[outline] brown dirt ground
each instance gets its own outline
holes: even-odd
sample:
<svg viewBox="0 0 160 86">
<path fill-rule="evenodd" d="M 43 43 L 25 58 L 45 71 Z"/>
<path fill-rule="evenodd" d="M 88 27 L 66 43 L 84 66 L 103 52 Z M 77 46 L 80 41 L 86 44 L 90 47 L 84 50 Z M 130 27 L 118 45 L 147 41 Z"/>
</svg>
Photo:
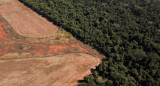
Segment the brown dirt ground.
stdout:
<svg viewBox="0 0 160 86">
<path fill-rule="evenodd" d="M 49 22 L 44 18 L 40 16 L 34 12 L 32 11 L 28 8 L 24 6 L 16 0 L 1 0 L 0 3 L 0 12 L 2 16 L 3 17 L 8 21 L 16 32 L 21 35 L 27 37 L 37 37 L 35 38 L 50 36 L 54 34 L 56 31 L 57 33 L 58 28 L 59 27 L 55 26 L 50 22 Z"/>
<path fill-rule="evenodd" d="M 44 18 L 39 15 L 16 0 L 0 0 L 0 86 L 68 86 L 75 85 L 79 79 L 90 73 L 90 69 L 93 68 L 100 63 L 100 59 L 104 58 L 104 56 L 100 54 L 90 46 L 86 45 L 72 37 L 71 34 L 61 29 L 49 22 Z"/>
<path fill-rule="evenodd" d="M 60 55 L 44 58 L 35 58 L 23 59 L 5 60 L 0 60 L 0 86 L 71 86 L 76 85 L 77 82 L 76 81 L 84 78 L 82 77 L 90 73 L 90 68 L 94 68 L 95 65 L 99 65 L 97 64 L 101 61 L 97 58 L 94 58 L 90 55 L 82 53 L 78 53 L 80 54 L 70 54 Z"/>
</svg>

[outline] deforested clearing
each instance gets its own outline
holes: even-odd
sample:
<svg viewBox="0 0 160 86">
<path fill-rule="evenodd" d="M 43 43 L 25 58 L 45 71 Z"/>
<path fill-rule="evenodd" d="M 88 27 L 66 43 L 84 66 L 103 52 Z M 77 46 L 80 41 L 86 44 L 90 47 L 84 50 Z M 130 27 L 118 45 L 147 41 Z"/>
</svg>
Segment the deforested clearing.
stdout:
<svg viewBox="0 0 160 86">
<path fill-rule="evenodd" d="M 81 79 L 86 75 L 91 73 L 90 69 L 93 68 L 100 63 L 100 58 L 103 58 L 104 56 L 99 54 L 96 50 L 89 46 L 84 44 L 76 39 L 69 33 L 48 21 L 48 20 L 44 18 L 25 6 L 17 0 L 0 0 L 0 85 L 5 86 L 69 86 L 76 85 L 77 81 Z"/>
<path fill-rule="evenodd" d="M 5 60 L 0 60 L 0 85 L 5 86 L 69 86 L 76 85 L 77 81 L 78 80 L 83 79 L 84 76 L 90 74 L 90 68 L 94 68 L 95 65 L 99 65 L 97 64 L 101 61 L 97 58 L 93 58 L 91 55 L 80 53 L 76 54 L 70 54 L 60 55 L 44 58 L 33 58 L 23 59 Z"/>
</svg>

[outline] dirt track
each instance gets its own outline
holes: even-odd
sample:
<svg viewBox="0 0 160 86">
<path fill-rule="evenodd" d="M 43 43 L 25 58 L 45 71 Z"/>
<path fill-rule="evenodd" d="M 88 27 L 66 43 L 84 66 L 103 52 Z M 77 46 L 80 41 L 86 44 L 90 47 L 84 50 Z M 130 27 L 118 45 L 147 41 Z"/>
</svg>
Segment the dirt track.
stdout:
<svg viewBox="0 0 160 86">
<path fill-rule="evenodd" d="M 93 68 L 100 63 L 100 58 L 104 58 L 97 51 L 86 45 L 77 40 L 73 37 L 67 32 L 58 28 L 58 27 L 49 22 L 44 18 L 34 12 L 30 9 L 26 7 L 21 3 L 16 0 L 0 0 L 0 86 L 71 86 L 76 84 L 78 80 L 82 79 L 86 75 L 90 73 L 90 69 Z"/>
</svg>

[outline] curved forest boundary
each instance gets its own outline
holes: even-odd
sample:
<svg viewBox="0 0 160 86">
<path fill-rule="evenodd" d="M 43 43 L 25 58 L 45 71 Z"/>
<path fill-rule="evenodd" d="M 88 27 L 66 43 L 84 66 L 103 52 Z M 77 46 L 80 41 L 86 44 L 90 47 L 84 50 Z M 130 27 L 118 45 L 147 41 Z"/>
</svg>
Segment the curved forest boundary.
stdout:
<svg viewBox="0 0 160 86">
<path fill-rule="evenodd" d="M 101 63 L 96 69 L 93 74 L 85 77 L 83 82 L 82 80 L 79 86 L 121 86 L 119 85 L 128 86 L 160 86 L 160 31 L 159 33 L 160 25 L 160 0 L 139 0 L 141 1 L 128 0 L 70 0 L 18 0 L 20 1 L 34 10 L 59 26 L 70 32 L 85 43 L 87 43 L 96 48 L 105 55 L 107 56 L 106 60 Z"/>
</svg>

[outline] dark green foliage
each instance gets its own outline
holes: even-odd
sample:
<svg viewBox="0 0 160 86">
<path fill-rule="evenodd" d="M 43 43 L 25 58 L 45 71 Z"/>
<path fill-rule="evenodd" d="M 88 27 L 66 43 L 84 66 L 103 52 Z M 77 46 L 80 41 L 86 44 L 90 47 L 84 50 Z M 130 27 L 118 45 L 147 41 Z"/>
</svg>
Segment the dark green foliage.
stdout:
<svg viewBox="0 0 160 86">
<path fill-rule="evenodd" d="M 78 38 L 84 42 L 89 44 L 94 47 L 108 57 L 98 66 L 97 66 L 95 71 L 90 75 L 85 77 L 83 82 L 77 85 L 80 86 L 160 86 L 160 0 L 18 0 L 24 3 L 28 6 L 59 26 L 61 26 Z"/>
</svg>

